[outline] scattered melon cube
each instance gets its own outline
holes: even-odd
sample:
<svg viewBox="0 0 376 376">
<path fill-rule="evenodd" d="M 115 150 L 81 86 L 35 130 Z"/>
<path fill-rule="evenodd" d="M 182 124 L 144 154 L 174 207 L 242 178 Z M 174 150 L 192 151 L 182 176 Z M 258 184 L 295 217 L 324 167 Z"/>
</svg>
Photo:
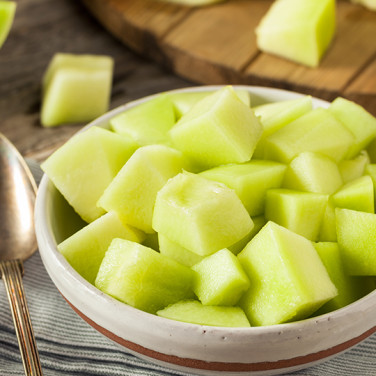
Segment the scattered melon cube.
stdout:
<svg viewBox="0 0 376 376">
<path fill-rule="evenodd" d="M 313 241 L 317 240 L 321 226 L 325 210 L 328 200 L 328 196 L 322 194 L 284 189 L 269 189 L 266 196 L 265 215 L 265 219 L 273 221 L 282 226 Z"/>
<path fill-rule="evenodd" d="M 149 248 L 137 243 L 128 240 L 120 239 L 114 239 L 108 249 L 104 257 L 95 282 L 96 287 L 111 296 L 127 304 L 150 313 L 154 313 L 170 304 L 172 304 L 184 299 L 189 299 L 193 297 L 192 287 L 194 275 L 194 271 L 189 268 L 174 261 Z"/>
<path fill-rule="evenodd" d="M 208 179 L 217 181 L 226 184 L 229 188 L 234 189 L 236 193 L 251 216 L 257 216 L 263 214 L 264 210 L 266 190 L 280 187 L 286 170 L 286 165 L 271 161 L 261 160 L 253 160 L 243 164 L 233 164 L 225 165 L 201 172 L 200 175 Z"/>
<path fill-rule="evenodd" d="M 154 232 L 152 225 L 153 210 L 157 192 L 163 187 L 167 180 L 182 171 L 183 165 L 183 157 L 179 151 L 163 145 L 147 145 L 136 150 L 105 190 L 103 194 L 98 201 L 98 206 L 108 211 L 114 210 L 124 222 L 142 230 L 148 233 Z"/>
<path fill-rule="evenodd" d="M 103 114 L 108 110 L 111 91 L 113 68 L 113 60 L 110 56 L 92 55 L 77 55 L 61 53 L 56 53 L 51 61 L 43 78 L 43 91 L 41 115 L 41 121 L 42 125 L 48 127 L 60 125 L 66 123 L 78 123 L 90 121 Z"/>
<path fill-rule="evenodd" d="M 140 145 L 157 144 L 162 143 L 167 144 L 169 140 L 167 133 L 175 123 L 175 115 L 173 103 L 167 95 L 160 95 L 145 102 L 140 104 L 117 115 L 110 120 L 110 127 L 117 133 L 125 135 L 130 137 Z"/>
<path fill-rule="evenodd" d="M 366 165 L 370 163 L 370 158 L 367 151 L 363 150 L 359 155 L 352 159 L 345 160 L 339 161 L 338 167 L 342 177 L 344 184 L 359 177 L 364 175 L 365 171 Z"/>
<path fill-rule="evenodd" d="M 201 325 L 224 327 L 249 327 L 250 325 L 244 311 L 238 307 L 203 306 L 199 301 L 191 300 L 185 300 L 171 305 L 164 309 L 157 312 L 157 315 L 166 318 L 178 321 Z"/>
<path fill-rule="evenodd" d="M 266 138 L 265 143 L 265 158 L 282 162 L 283 163 L 288 163 L 299 154 L 307 151 L 318 152 L 330 157 L 336 162 L 345 158 L 354 140 L 354 138 L 349 130 L 344 127 L 331 113 L 328 109 L 321 108 L 317 108 L 300 117 Z"/>
<path fill-rule="evenodd" d="M 331 194 L 338 190 L 343 184 L 342 178 L 337 164 L 330 158 L 322 154 L 311 152 L 303 152 L 293 159 L 287 168 L 283 183 L 283 187 L 298 190 L 326 194 Z"/>
<path fill-rule="evenodd" d="M 249 280 L 235 255 L 227 249 L 223 249 L 203 259 L 203 260 L 191 267 L 196 273 L 194 280 L 193 290 L 196 295 L 203 305 L 228 306 L 233 306 L 237 304 L 240 298 L 249 286 Z"/>
<path fill-rule="evenodd" d="M 330 44 L 335 32 L 336 23 L 335 6 L 335 0 L 276 0 L 262 19 L 256 30 L 257 40 L 257 44 L 260 50 L 277 55 L 302 64 L 312 67 L 317 67 L 324 53 Z"/>
<path fill-rule="evenodd" d="M 111 213 L 107 213 L 78 231 L 58 245 L 58 249 L 77 272 L 90 283 L 94 284 L 96 276 L 103 258 L 111 242 L 115 238 L 127 239 L 135 242 L 139 242 L 143 240 L 143 234 L 138 230 L 122 224 L 115 212 Z"/>
<path fill-rule="evenodd" d="M 170 131 L 170 136 L 173 143 L 199 170 L 210 168 L 221 164 L 246 162 L 251 158 L 262 131 L 262 127 L 250 107 L 240 100 L 232 88 L 227 86 L 206 97 L 194 105 L 191 110 L 184 114 Z"/>
<path fill-rule="evenodd" d="M 235 192 L 223 184 L 209 180 L 195 174 L 184 172 L 169 180 L 163 188 L 158 192 L 154 208 L 153 223 L 153 229 L 185 248 L 202 256 L 209 255 L 238 241 L 248 234 L 253 227 L 253 223 L 251 218 Z"/>
<path fill-rule="evenodd" d="M 96 206 L 97 201 L 103 193 L 105 189 L 135 150 L 137 146 L 134 142 L 124 137 L 102 128 L 96 127 L 91 127 L 87 131 L 77 134 L 50 156 L 41 166 L 44 171 L 56 187 L 63 195 L 70 204 L 85 221 L 90 222 L 94 220 L 106 212 L 103 209 Z"/>
<path fill-rule="evenodd" d="M 16 9 L 16 5 L 17 5 L 15 1 L 0 1 L 0 48 L 1 48 L 5 41 L 8 35 L 10 30 L 13 23 L 14 18 Z"/>
<path fill-rule="evenodd" d="M 304 97 L 296 99 L 277 102 L 264 104 L 254 108 L 255 115 L 258 116 L 263 127 L 263 133 L 256 147 L 253 157 L 263 159 L 264 157 L 264 142 L 267 137 L 289 123 L 313 109 L 312 108 L 312 100 L 311 96 L 304 96 Z"/>
<path fill-rule="evenodd" d="M 322 242 L 337 242 L 336 222 L 335 207 L 332 201 L 331 197 L 329 197 L 327 206 L 326 207 L 323 217 L 319 234 L 319 240 Z"/>
<path fill-rule="evenodd" d="M 354 141 L 348 152 L 347 158 L 350 159 L 355 157 L 362 150 L 366 148 L 376 135 L 376 118 L 369 113 L 361 106 L 349 100 L 339 97 L 338 97 L 330 105 L 329 109 L 334 115 L 354 136 Z"/>
<path fill-rule="evenodd" d="M 330 278 L 311 241 L 289 230 L 270 221 L 258 233 L 238 256 L 239 260 L 250 280 L 250 287 L 242 297 L 239 304 L 245 312 L 251 325 L 272 325 L 304 318 L 309 316 L 325 303 L 337 295 L 337 290 Z"/>
<path fill-rule="evenodd" d="M 349 182 L 339 189 L 332 197 L 333 202 L 336 207 L 344 208 L 372 213 L 374 213 L 374 188 L 372 180 L 370 176 L 362 176 L 358 178 Z"/>
<path fill-rule="evenodd" d="M 336 218 L 337 238 L 343 257 L 345 267 L 348 274 L 356 276 L 376 276 L 376 214 L 361 212 L 348 209 L 336 208 Z"/>
</svg>

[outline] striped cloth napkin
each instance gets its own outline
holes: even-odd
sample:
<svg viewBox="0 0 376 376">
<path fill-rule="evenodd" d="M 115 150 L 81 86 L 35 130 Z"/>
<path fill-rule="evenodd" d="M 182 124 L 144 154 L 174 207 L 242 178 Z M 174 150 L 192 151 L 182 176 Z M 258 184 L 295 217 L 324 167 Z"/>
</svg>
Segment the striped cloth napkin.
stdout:
<svg viewBox="0 0 376 376">
<path fill-rule="evenodd" d="M 32 257 L 25 262 L 24 285 L 43 370 L 45 376 L 78 375 L 82 376 L 97 375 L 109 376 L 122 375 L 151 375 L 156 376 L 185 375 L 147 362 L 127 353 L 119 346 L 97 332 L 78 316 L 65 301 L 59 293 L 45 270 L 39 254 L 35 253 Z M 376 334 L 375 334 L 345 353 L 319 365 L 291 374 L 298 376 L 376 376 Z M 0 287 L 0 376 L 24 375 L 23 368 L 9 306 L 2 281 Z M 33 163 L 29 164 L 36 178 L 40 178 L 40 169 Z"/>
</svg>

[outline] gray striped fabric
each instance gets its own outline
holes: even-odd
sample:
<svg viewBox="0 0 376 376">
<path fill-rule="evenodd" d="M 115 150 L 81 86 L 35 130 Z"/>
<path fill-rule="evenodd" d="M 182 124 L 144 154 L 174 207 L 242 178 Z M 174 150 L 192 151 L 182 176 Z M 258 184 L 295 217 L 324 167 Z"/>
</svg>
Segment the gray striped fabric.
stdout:
<svg viewBox="0 0 376 376">
<path fill-rule="evenodd" d="M 47 274 L 38 253 L 25 262 L 25 270 L 24 283 L 35 334 L 40 354 L 43 371 L 45 376 L 70 375 L 103 375 L 107 376 L 124 375 L 174 375 L 178 373 L 141 360 L 134 356 L 126 353 L 118 346 L 92 328 L 73 311 L 61 296 Z M 369 376 L 376 376 L 376 334 L 365 341 L 343 354 L 323 364 L 294 373 L 294 375 L 315 376 L 352 376 L 356 375 Z M 10 311 L 4 287 L 1 282 L 0 289 L 0 376 L 23 375 L 23 369 Z M 32 169 L 36 175 L 39 170 L 31 163 Z"/>
</svg>

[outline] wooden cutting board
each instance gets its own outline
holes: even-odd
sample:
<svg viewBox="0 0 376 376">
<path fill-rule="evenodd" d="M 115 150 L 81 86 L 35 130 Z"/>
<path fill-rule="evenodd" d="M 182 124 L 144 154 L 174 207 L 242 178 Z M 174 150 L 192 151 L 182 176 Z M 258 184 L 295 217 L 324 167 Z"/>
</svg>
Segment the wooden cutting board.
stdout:
<svg viewBox="0 0 376 376">
<path fill-rule="evenodd" d="M 261 18 L 267 11 L 271 4 L 272 0 L 230 0 L 220 4 L 198 8 L 191 8 L 156 0 L 83 0 L 84 4 L 103 25 L 115 36 L 138 53 L 150 58 L 167 67 L 180 76 L 201 84 L 241 84 L 277 87 L 307 93 L 330 101 L 340 95 L 360 103 L 376 116 L 376 13 L 346 1 L 337 1 L 337 32 L 332 44 L 318 68 L 313 69 L 261 52 L 257 48 L 254 30 Z"/>
</svg>

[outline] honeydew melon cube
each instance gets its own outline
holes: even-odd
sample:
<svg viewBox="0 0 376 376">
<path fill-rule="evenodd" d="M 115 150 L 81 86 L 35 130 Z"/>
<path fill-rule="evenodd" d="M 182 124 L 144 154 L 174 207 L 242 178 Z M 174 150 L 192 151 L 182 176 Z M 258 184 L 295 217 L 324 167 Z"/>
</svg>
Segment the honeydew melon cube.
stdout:
<svg viewBox="0 0 376 376">
<path fill-rule="evenodd" d="M 354 136 L 354 141 L 349 150 L 347 156 L 348 159 L 354 158 L 361 150 L 365 149 L 376 136 L 376 118 L 369 113 L 361 106 L 351 101 L 341 97 L 337 97 L 330 105 L 329 109 L 334 115 Z"/>
<path fill-rule="evenodd" d="M 16 2 L 14 1 L 0 1 L 0 48 L 1 48 L 5 41 L 7 37 L 12 26 L 16 10 Z"/>
<path fill-rule="evenodd" d="M 167 134 L 176 121 L 173 103 L 167 95 L 160 95 L 125 111 L 117 115 L 110 120 L 110 128 L 117 133 L 125 135 L 130 137 L 140 145 L 157 144 L 161 143 L 164 144 L 170 142 Z"/>
<path fill-rule="evenodd" d="M 256 29 L 257 40 L 257 44 L 260 50 L 265 52 L 274 54 L 293 61 L 312 67 L 317 67 L 324 53 L 328 48 L 335 33 L 336 21 L 334 0 L 277 0 L 272 5 L 259 24 Z"/>
<path fill-rule="evenodd" d="M 100 265 L 107 250 L 111 242 L 115 238 L 127 239 L 135 242 L 139 242 L 143 240 L 143 234 L 139 231 L 129 226 L 123 224 L 115 213 L 111 212 L 103 215 L 66 239 L 57 246 L 58 249 L 64 256 L 73 268 L 84 278 L 89 282 L 94 284 Z"/>
<path fill-rule="evenodd" d="M 359 155 L 352 159 L 344 160 L 340 161 L 338 165 L 339 170 L 341 174 L 343 182 L 346 183 L 359 177 L 364 175 L 366 166 L 367 164 L 371 163 L 370 158 L 366 150 L 363 150 Z"/>
<path fill-rule="evenodd" d="M 194 275 L 194 271 L 189 268 L 174 261 L 169 258 L 164 256 L 152 249 L 131 241 L 122 239 L 114 239 L 108 249 L 100 266 L 95 283 L 96 287 L 107 294 L 127 304 L 150 313 L 154 313 L 170 304 L 172 304 L 184 299 L 189 299 L 193 297 L 192 287 Z"/>
<path fill-rule="evenodd" d="M 269 189 L 266 196 L 265 214 L 265 218 L 282 226 L 313 241 L 317 240 L 328 200 L 328 196 L 322 194 L 284 189 Z"/>
<path fill-rule="evenodd" d="M 206 179 L 193 173 L 183 172 L 169 180 L 162 189 L 158 192 L 155 204 L 153 218 L 153 229 L 185 248 L 202 256 L 209 255 L 240 240 L 249 233 L 253 226 L 252 220 L 242 203 L 234 191 L 223 184 Z"/>
<path fill-rule="evenodd" d="M 332 197 L 333 202 L 336 207 L 344 208 L 372 213 L 374 213 L 374 188 L 373 183 L 371 177 L 366 175 L 353 180 L 346 184 L 337 191 Z"/>
<path fill-rule="evenodd" d="M 304 318 L 309 316 L 325 303 L 337 295 L 337 289 L 331 281 L 329 276 L 311 241 L 273 222 L 269 221 L 251 241 L 238 256 L 239 260 L 250 280 L 250 287 L 240 300 L 239 305 L 245 312 L 252 326 L 272 325 Z"/>
<path fill-rule="evenodd" d="M 338 190 L 343 185 L 343 181 L 337 164 L 330 158 L 321 154 L 313 152 L 303 152 L 293 159 L 287 168 L 282 186 L 286 188 L 311 192 L 326 194 L 331 194 Z"/>
<path fill-rule="evenodd" d="M 241 308 L 237 307 L 204 306 L 199 301 L 193 300 L 185 300 L 171 305 L 164 309 L 157 312 L 157 315 L 166 318 L 178 321 L 186 322 L 194 324 L 203 325 L 223 327 L 251 327 L 244 312 Z"/>
<path fill-rule="evenodd" d="M 227 249 L 222 249 L 211 255 L 206 257 L 201 261 L 191 267 L 196 273 L 194 280 L 193 289 L 194 292 L 203 305 L 228 306 L 233 306 L 237 304 L 240 298 L 249 286 L 249 280 L 236 256 Z"/>
<path fill-rule="evenodd" d="M 142 230 L 148 233 L 153 233 L 152 221 L 154 205 L 157 193 L 170 178 L 181 172 L 184 164 L 182 154 L 176 150 L 164 145 L 147 145 L 136 150 L 105 190 L 98 201 L 98 206 L 107 211 L 115 211 L 124 222 Z"/>
<path fill-rule="evenodd" d="M 217 181 L 223 183 L 235 191 L 238 196 L 247 210 L 250 216 L 257 216 L 263 214 L 264 210 L 266 190 L 273 188 L 279 188 L 282 183 L 286 168 L 286 165 L 271 161 L 261 160 L 253 160 L 243 164 L 231 164 L 219 166 L 202 172 L 199 174 L 208 179 Z"/>
<path fill-rule="evenodd" d="M 133 141 L 112 132 L 108 130 L 97 127 L 92 127 L 87 130 L 76 135 L 52 154 L 41 166 L 43 170 L 56 187 L 80 216 L 87 222 L 91 222 L 106 212 L 103 209 L 96 206 L 97 201 L 103 193 L 105 189 L 135 150 L 137 146 Z"/>
<path fill-rule="evenodd" d="M 52 59 L 43 78 L 43 93 L 42 98 L 41 121 L 42 125 L 48 127 L 55 126 L 66 123 L 78 123 L 90 121 L 103 114 L 108 110 L 111 91 L 113 68 L 113 60 L 110 56 L 96 55 L 79 55 L 60 53 L 56 53 Z"/>
<path fill-rule="evenodd" d="M 336 242 L 337 240 L 336 223 L 335 206 L 332 201 L 332 197 L 329 197 L 327 206 L 326 207 L 323 217 L 319 234 L 319 241 L 324 242 Z"/>
<path fill-rule="evenodd" d="M 264 142 L 267 137 L 289 123 L 313 109 L 312 108 L 312 100 L 311 96 L 304 96 L 304 97 L 296 99 L 277 102 L 260 105 L 254 108 L 255 115 L 258 116 L 263 127 L 263 132 L 254 152 L 253 158 L 264 159 Z"/>
<path fill-rule="evenodd" d="M 184 114 L 190 110 L 195 104 L 209 95 L 214 93 L 214 91 L 208 91 L 186 92 L 182 91 L 182 92 L 169 93 L 169 95 L 174 104 L 176 116 L 178 119 Z M 247 106 L 251 107 L 251 100 L 249 91 L 241 89 L 235 89 L 234 90 L 240 100 L 244 102 Z"/>
<path fill-rule="evenodd" d="M 344 127 L 332 114 L 328 109 L 321 108 L 317 108 L 300 117 L 266 138 L 265 143 L 265 158 L 278 161 L 284 163 L 290 163 L 298 154 L 308 151 L 321 153 L 332 158 L 336 163 L 345 158 L 354 140 L 354 138 L 349 130 Z"/>
<path fill-rule="evenodd" d="M 345 267 L 348 274 L 357 276 L 376 276 L 376 254 L 375 250 L 376 242 L 376 214 L 357 211 L 348 209 L 336 208 L 336 220 L 337 238 L 343 257 Z"/>
<path fill-rule="evenodd" d="M 221 164 L 246 162 L 250 160 L 262 132 L 262 127 L 250 107 L 242 102 L 231 87 L 227 86 L 206 97 L 194 105 L 191 110 L 184 114 L 169 132 L 172 142 L 191 162 L 199 170 L 204 170 Z"/>
</svg>

